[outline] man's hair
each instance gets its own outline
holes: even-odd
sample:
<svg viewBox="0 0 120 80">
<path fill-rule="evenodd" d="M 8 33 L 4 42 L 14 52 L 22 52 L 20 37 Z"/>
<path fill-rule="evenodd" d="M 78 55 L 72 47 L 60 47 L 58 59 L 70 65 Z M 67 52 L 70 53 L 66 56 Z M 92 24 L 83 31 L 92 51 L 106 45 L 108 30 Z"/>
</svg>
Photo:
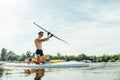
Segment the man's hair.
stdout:
<svg viewBox="0 0 120 80">
<path fill-rule="evenodd" d="M 44 33 L 45 32 L 40 31 L 38 34 L 40 35 Z"/>
</svg>

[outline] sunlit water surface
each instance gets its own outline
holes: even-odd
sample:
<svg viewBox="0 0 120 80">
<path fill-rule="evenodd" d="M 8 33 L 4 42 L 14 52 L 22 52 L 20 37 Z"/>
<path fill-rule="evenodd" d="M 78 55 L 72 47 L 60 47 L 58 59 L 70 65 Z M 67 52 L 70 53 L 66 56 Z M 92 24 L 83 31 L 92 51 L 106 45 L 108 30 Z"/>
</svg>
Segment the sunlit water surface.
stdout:
<svg viewBox="0 0 120 80">
<path fill-rule="evenodd" d="M 0 80 L 120 80 L 120 63 L 90 63 L 90 67 L 76 68 L 58 68 L 42 69 L 28 69 L 15 67 L 11 68 L 12 67 L 8 68 L 1 68 L 0 71 Z"/>
</svg>

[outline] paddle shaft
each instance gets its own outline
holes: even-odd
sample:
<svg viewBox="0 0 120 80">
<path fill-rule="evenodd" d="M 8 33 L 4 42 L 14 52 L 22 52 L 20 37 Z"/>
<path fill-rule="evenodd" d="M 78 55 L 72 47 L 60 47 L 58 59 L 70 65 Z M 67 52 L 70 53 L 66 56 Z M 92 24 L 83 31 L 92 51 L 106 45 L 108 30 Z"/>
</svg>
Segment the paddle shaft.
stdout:
<svg viewBox="0 0 120 80">
<path fill-rule="evenodd" d="M 34 24 L 38 27 L 45 31 L 46 32 L 50 32 L 48 31 L 47 30 L 43 28 L 39 25 L 34 22 L 33 24 Z M 53 34 L 53 36 L 59 40 L 64 42 L 68 44 L 69 44 L 69 43 L 62 39 L 61 39 Z"/>
</svg>

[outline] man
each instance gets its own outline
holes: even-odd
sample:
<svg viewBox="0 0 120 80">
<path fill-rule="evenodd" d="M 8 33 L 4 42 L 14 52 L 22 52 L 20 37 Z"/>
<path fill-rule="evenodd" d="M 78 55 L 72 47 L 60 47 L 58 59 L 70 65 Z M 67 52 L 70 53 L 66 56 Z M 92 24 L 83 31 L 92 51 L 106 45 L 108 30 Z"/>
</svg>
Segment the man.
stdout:
<svg viewBox="0 0 120 80">
<path fill-rule="evenodd" d="M 38 38 L 35 39 L 36 52 L 37 58 L 38 59 L 29 59 L 28 62 L 29 65 L 31 61 L 37 64 L 44 63 L 45 63 L 46 59 L 45 61 L 45 57 L 43 53 L 42 47 L 42 43 L 48 41 L 49 39 L 50 38 L 54 35 L 49 32 L 47 33 L 47 37 L 46 38 L 42 38 L 42 37 L 44 33 L 41 31 L 38 33 Z"/>
</svg>

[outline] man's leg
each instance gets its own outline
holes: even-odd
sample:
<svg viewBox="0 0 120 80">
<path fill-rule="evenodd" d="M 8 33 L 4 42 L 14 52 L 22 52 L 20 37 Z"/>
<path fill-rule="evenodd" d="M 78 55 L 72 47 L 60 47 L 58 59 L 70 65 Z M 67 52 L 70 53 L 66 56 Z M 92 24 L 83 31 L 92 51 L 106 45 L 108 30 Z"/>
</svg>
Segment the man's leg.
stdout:
<svg viewBox="0 0 120 80">
<path fill-rule="evenodd" d="M 40 61 L 41 63 L 45 63 L 46 61 L 44 54 L 43 56 L 40 56 Z"/>
<path fill-rule="evenodd" d="M 31 62 L 33 63 L 37 63 L 37 60 L 34 58 L 33 57 Z"/>
<path fill-rule="evenodd" d="M 37 55 L 37 59 L 36 64 L 40 64 L 40 55 Z"/>
<path fill-rule="evenodd" d="M 32 62 L 33 63 L 37 63 L 36 59 L 34 58 L 30 59 L 32 58 L 28 59 L 27 63 L 30 64 Z"/>
</svg>

